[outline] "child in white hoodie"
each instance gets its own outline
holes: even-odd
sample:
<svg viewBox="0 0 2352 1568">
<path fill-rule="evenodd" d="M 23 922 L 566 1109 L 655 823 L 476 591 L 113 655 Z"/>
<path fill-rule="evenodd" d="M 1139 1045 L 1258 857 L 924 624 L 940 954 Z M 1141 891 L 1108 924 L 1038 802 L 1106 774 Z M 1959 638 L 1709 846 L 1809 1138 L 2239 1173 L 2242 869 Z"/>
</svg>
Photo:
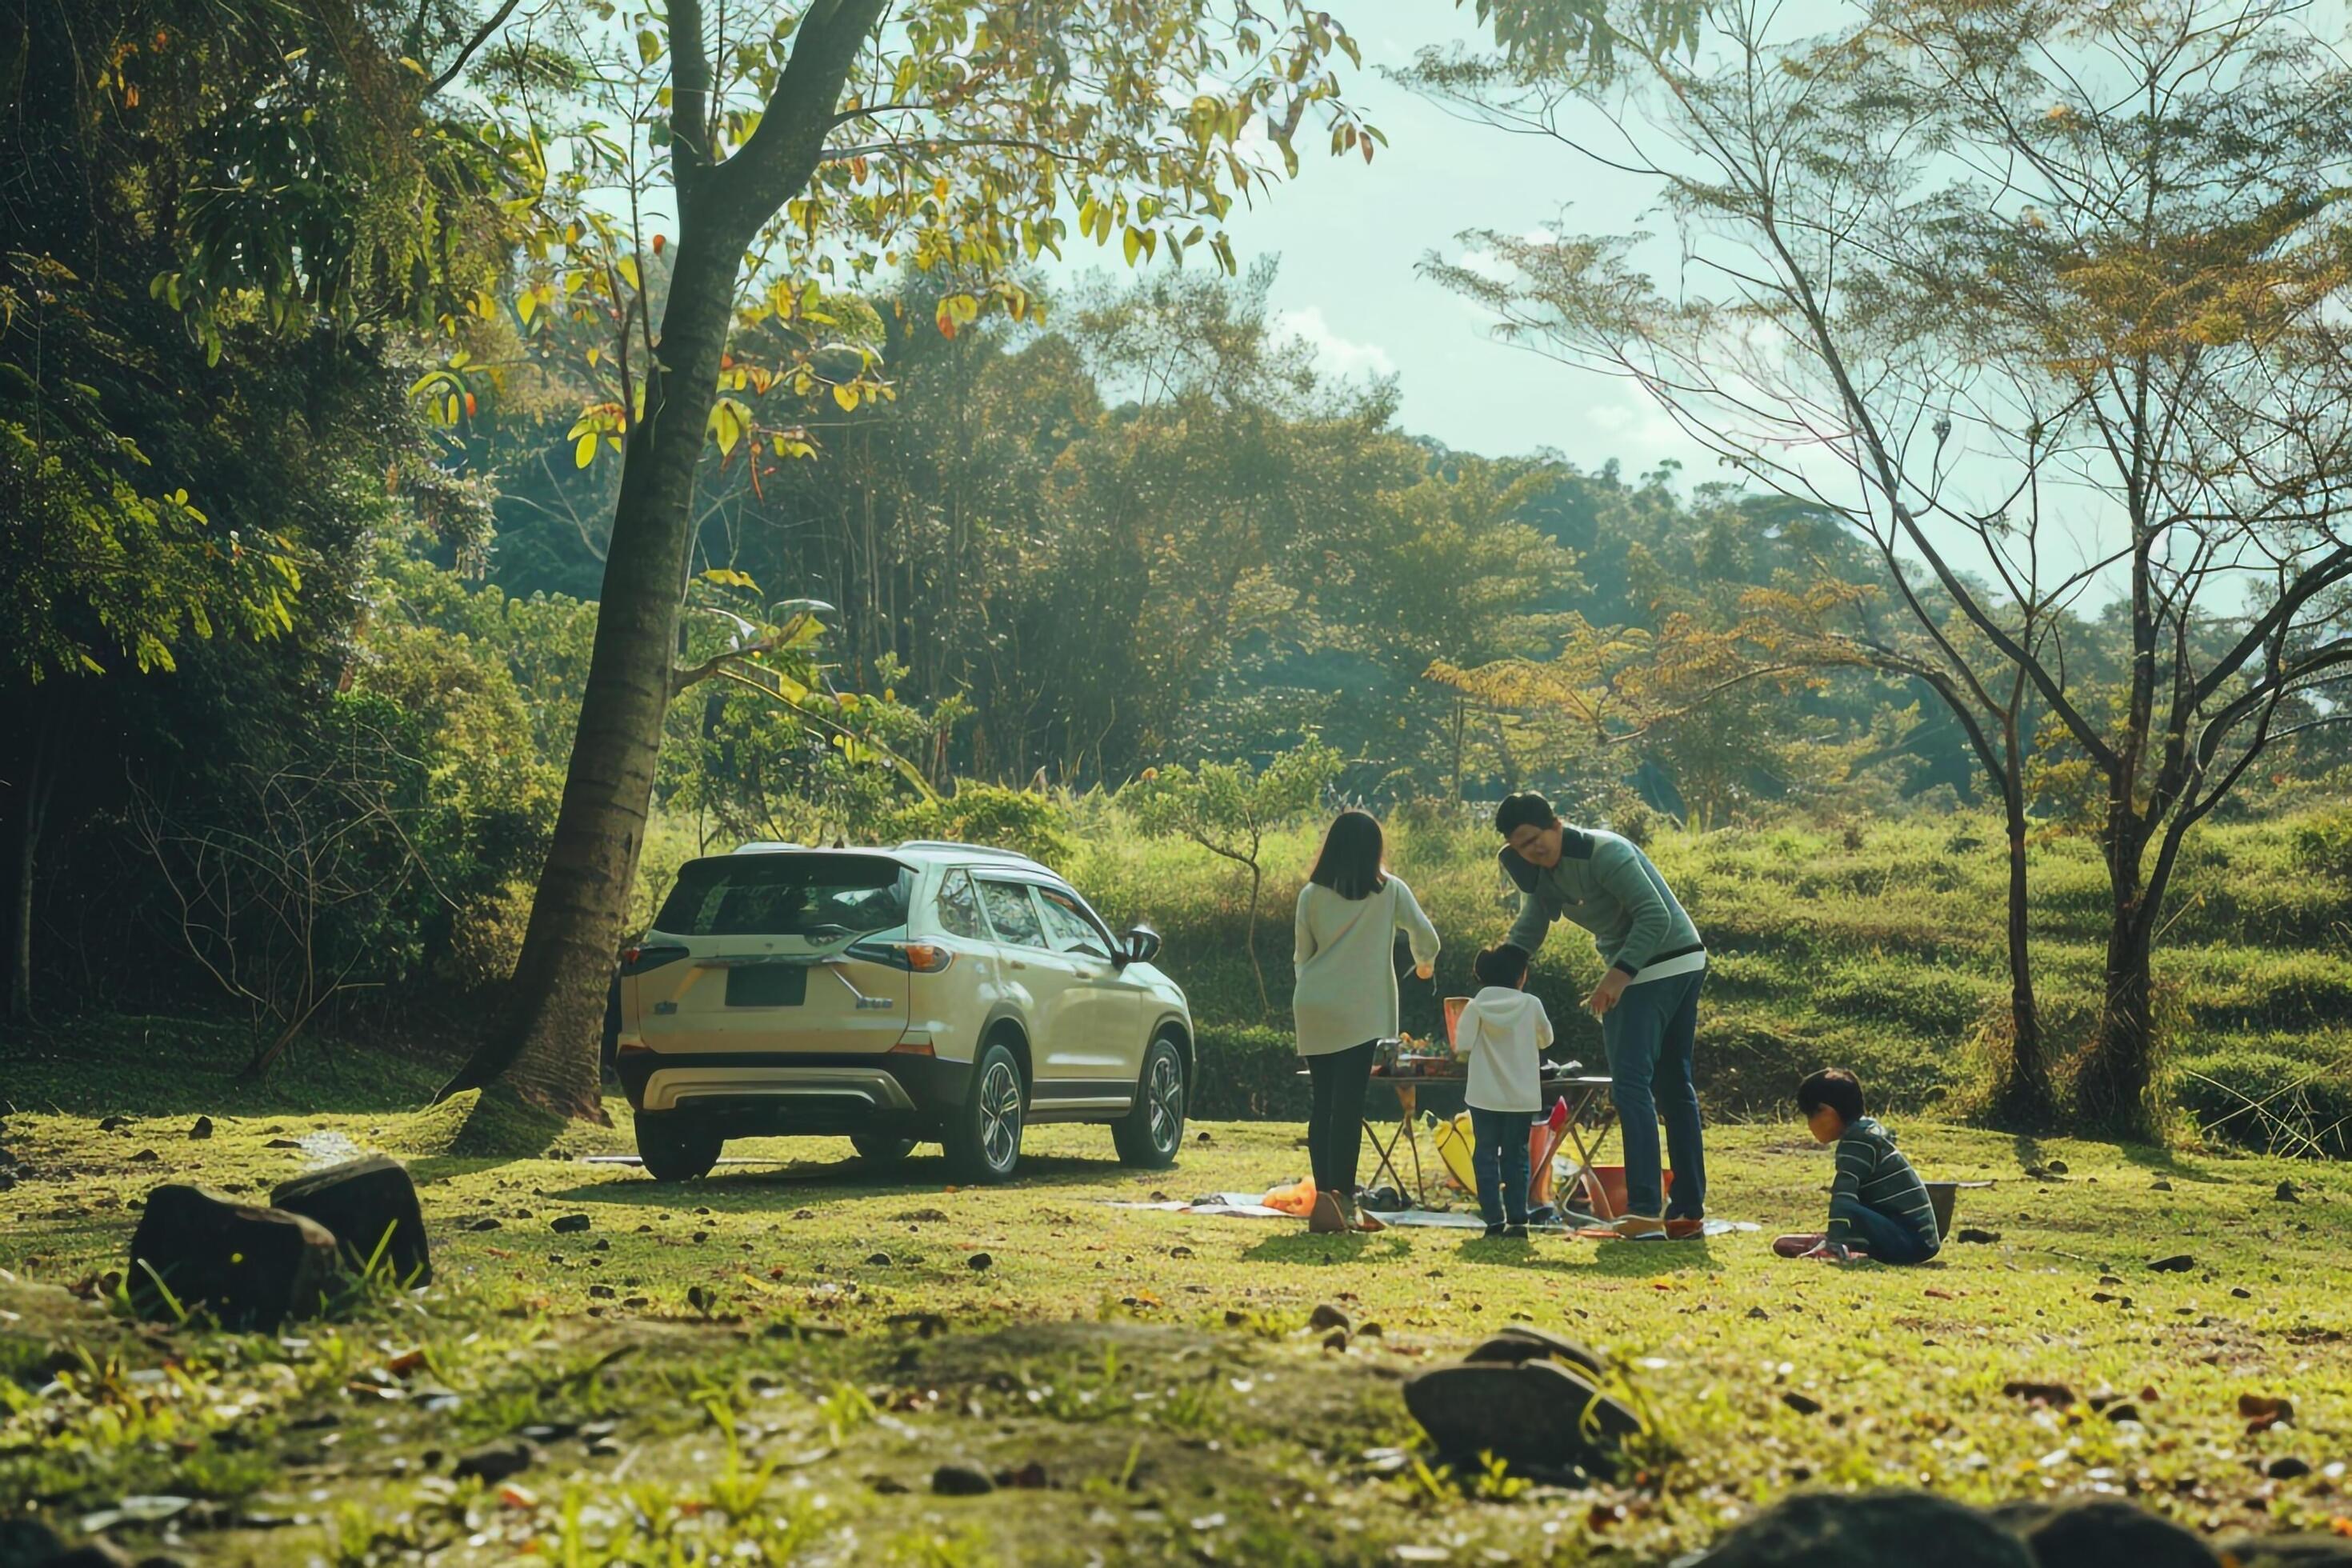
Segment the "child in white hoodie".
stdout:
<svg viewBox="0 0 2352 1568">
<path fill-rule="evenodd" d="M 1486 1236 L 1526 1237 L 1529 1175 L 1529 1131 L 1534 1116 L 1541 1110 L 1540 1056 L 1555 1037 L 1541 1002 L 1522 990 L 1528 972 L 1528 953 L 1507 944 L 1480 952 L 1474 962 L 1474 973 L 1483 987 L 1458 1016 L 1454 1036 L 1454 1052 L 1470 1058 L 1465 1099 L 1472 1118 L 1475 1173 Z"/>
</svg>

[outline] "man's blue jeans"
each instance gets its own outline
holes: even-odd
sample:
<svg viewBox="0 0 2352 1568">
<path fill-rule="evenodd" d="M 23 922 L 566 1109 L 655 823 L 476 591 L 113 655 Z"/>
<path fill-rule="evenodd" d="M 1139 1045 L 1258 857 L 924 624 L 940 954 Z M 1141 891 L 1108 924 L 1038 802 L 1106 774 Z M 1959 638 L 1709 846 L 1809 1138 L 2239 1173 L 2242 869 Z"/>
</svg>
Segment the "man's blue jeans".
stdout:
<svg viewBox="0 0 2352 1568">
<path fill-rule="evenodd" d="M 1874 1261 L 1895 1265 L 1917 1264 L 1933 1258 L 1940 1248 L 1929 1246 L 1914 1227 L 1856 1199 L 1840 1197 L 1833 1200 L 1829 1213 L 1832 1221 L 1844 1220 L 1851 1228 L 1851 1239 L 1862 1243 Z"/>
<path fill-rule="evenodd" d="M 1526 1224 L 1530 1171 L 1528 1149 L 1532 1113 L 1486 1110 L 1472 1107 L 1473 1169 L 1483 1216 L 1487 1224 Z"/>
<path fill-rule="evenodd" d="M 1627 1209 L 1633 1215 L 1670 1219 L 1704 1217 L 1706 1185 L 1700 1110 L 1692 1074 L 1698 1004 L 1705 969 L 1629 986 L 1603 1019 L 1603 1041 L 1612 1079 L 1626 1173 Z M 1675 1179 L 1670 1205 L 1665 1205 L 1659 1136 L 1661 1116 Z"/>
</svg>

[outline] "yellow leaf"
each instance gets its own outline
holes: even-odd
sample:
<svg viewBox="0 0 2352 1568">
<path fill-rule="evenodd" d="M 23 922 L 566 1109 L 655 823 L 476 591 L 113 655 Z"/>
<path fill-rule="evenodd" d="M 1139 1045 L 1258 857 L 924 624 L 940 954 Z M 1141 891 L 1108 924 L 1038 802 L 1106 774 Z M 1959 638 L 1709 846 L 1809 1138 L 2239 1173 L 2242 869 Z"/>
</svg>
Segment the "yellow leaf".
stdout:
<svg viewBox="0 0 2352 1568">
<path fill-rule="evenodd" d="M 833 399 L 845 411 L 855 411 L 859 403 L 859 394 L 856 384 L 836 384 L 833 388 Z"/>
<path fill-rule="evenodd" d="M 634 258 L 623 257 L 616 261 L 616 270 L 625 281 L 633 289 L 642 289 L 642 284 L 638 267 Z"/>
<path fill-rule="evenodd" d="M 597 442 L 597 436 L 593 431 L 579 437 L 574 448 L 575 467 L 582 469 L 589 467 L 594 458 Z"/>
<path fill-rule="evenodd" d="M 521 322 L 527 327 L 532 320 L 538 306 L 538 301 L 535 290 L 529 290 L 519 296 L 516 302 L 517 311 Z"/>
<path fill-rule="evenodd" d="M 1143 247 L 1143 235 L 1137 228 L 1130 226 L 1126 230 L 1123 246 L 1125 260 L 1132 268 Z"/>
</svg>

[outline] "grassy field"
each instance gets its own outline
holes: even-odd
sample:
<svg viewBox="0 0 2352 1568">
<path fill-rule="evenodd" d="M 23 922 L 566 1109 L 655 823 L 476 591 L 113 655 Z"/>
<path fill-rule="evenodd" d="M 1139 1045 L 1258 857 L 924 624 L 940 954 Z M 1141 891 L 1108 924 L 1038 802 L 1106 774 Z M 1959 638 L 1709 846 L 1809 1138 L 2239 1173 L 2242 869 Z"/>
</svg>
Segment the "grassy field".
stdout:
<svg viewBox="0 0 2352 1568">
<path fill-rule="evenodd" d="M 1702 1085 L 1717 1114 L 1780 1114 L 1796 1079 L 1835 1061 L 1860 1069 L 1890 1105 L 1948 1112 L 1982 1080 L 1981 1030 L 2006 1025 L 2005 856 L 1993 823 L 1967 817 L 1827 829 L 1728 829 L 1700 837 L 1662 830 L 1648 847 L 1697 921 L 1713 956 L 1699 1053 Z M 2156 971 L 2173 1038 L 2165 1069 L 2187 1133 L 2284 1150 L 2311 1141 L 2330 1155 L 2352 1152 L 2352 858 L 2341 816 L 2205 827 L 2186 849 Z M 1196 847 L 1137 838 L 1113 813 L 1079 814 L 1067 868 L 1110 919 L 1149 919 L 1168 937 L 1168 966 L 1184 982 L 1221 1071 L 1202 1088 L 1211 1110 L 1297 1112 L 1287 1070 L 1290 912 L 1318 838 L 1303 828 L 1270 840 L 1260 950 L 1272 1006 L 1261 1009 L 1243 942 L 1246 879 Z M 1402 984 L 1407 1028 L 1438 1028 L 1437 997 L 1467 990 L 1470 955 L 1502 933 L 1514 909 L 1493 864 L 1494 837 L 1475 822 L 1391 821 L 1391 866 L 1411 883 L 1447 942 L 1435 986 Z M 2040 1002 L 2053 1042 L 2069 1052 L 2088 1039 L 2101 996 L 2106 881 L 2093 842 L 2058 837 L 2033 849 L 2034 951 Z M 1570 1045 L 1598 1061 L 1598 1030 L 1574 1010 L 1601 966 L 1581 931 L 1556 927 L 1532 981 Z"/>
<path fill-rule="evenodd" d="M 1313 1238 L 1295 1226 L 1113 1208 L 1109 1202 L 1268 1186 L 1302 1168 L 1295 1125 L 1203 1124 L 1172 1172 L 1125 1172 L 1097 1129 L 1040 1129 L 1019 1180 L 995 1190 L 950 1189 L 930 1156 L 879 1178 L 833 1142 L 739 1145 L 710 1181 L 673 1187 L 583 1157 L 627 1146 L 626 1107 L 538 1159 L 487 1162 L 449 1153 L 458 1114 L 414 1110 L 427 1071 L 394 1060 L 358 1074 L 232 1092 L 219 1075 L 233 1045 L 161 1023 L 13 1047 L 1 1058 L 6 1146 L 26 1170 L 0 1201 L 0 1519 L 23 1510 L 64 1527 L 140 1498 L 194 1499 L 167 1522 L 126 1527 L 126 1541 L 205 1563 L 323 1563 L 688 1559 L 938 1564 L 1173 1561 L 1248 1563 L 1664 1560 L 1791 1488 L 1922 1484 L 1969 1500 L 2118 1490 L 2202 1531 L 2322 1528 L 2352 1511 L 2337 1458 L 2352 1433 L 2344 1215 L 2352 1187 L 2333 1166 L 2005 1137 L 1911 1120 L 1897 1131 L 1930 1174 L 1993 1184 L 1962 1193 L 1958 1224 L 1993 1234 L 1914 1271 L 1778 1262 L 1769 1235 L 1816 1222 L 1831 1166 L 1791 1121 L 1717 1130 L 1713 1207 L 1763 1230 L 1665 1247 L 1495 1241 L 1437 1230 Z M 421 1293 L 374 1290 L 276 1340 L 139 1328 L 105 1305 L 143 1193 L 161 1180 L 196 1180 L 251 1196 L 320 1160 L 377 1147 L 406 1156 L 422 1186 L 440 1272 Z M 1656 1431 L 1616 1478 L 1570 1488 L 1417 1468 L 1398 1381 L 1516 1320 L 1568 1331 L 1616 1355 Z M 933 1468 L 952 1460 L 1030 1481 L 970 1499 L 932 1495 Z M 458 1455 L 522 1440 L 531 1465 L 501 1483 L 452 1477 Z M 2295 1422 L 2251 1436 L 2237 1408 L 2242 1394 L 2290 1396 Z M 2063 1384 L 2081 1398 L 2043 1406 L 2003 1392 L 2011 1381 Z M 1343 1349 L 1306 1324 L 1328 1302 L 1353 1321 Z M 2137 1407 L 2138 1422 L 2112 1422 L 2088 1402 L 2106 1390 Z"/>
</svg>

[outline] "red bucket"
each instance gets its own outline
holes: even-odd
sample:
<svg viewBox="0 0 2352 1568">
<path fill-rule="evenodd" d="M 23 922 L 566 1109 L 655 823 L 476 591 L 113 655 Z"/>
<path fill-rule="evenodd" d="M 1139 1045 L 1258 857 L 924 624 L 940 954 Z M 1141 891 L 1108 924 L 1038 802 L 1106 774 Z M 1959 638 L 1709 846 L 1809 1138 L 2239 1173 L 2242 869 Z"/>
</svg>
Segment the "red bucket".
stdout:
<svg viewBox="0 0 2352 1568">
<path fill-rule="evenodd" d="M 1583 1173 L 1581 1185 L 1587 1210 L 1599 1217 L 1614 1219 L 1626 1213 L 1627 1191 L 1624 1167 L 1621 1164 L 1601 1164 L 1591 1168 Z M 1670 1194 L 1675 1173 L 1669 1168 L 1663 1173 L 1663 1193 Z"/>
</svg>

